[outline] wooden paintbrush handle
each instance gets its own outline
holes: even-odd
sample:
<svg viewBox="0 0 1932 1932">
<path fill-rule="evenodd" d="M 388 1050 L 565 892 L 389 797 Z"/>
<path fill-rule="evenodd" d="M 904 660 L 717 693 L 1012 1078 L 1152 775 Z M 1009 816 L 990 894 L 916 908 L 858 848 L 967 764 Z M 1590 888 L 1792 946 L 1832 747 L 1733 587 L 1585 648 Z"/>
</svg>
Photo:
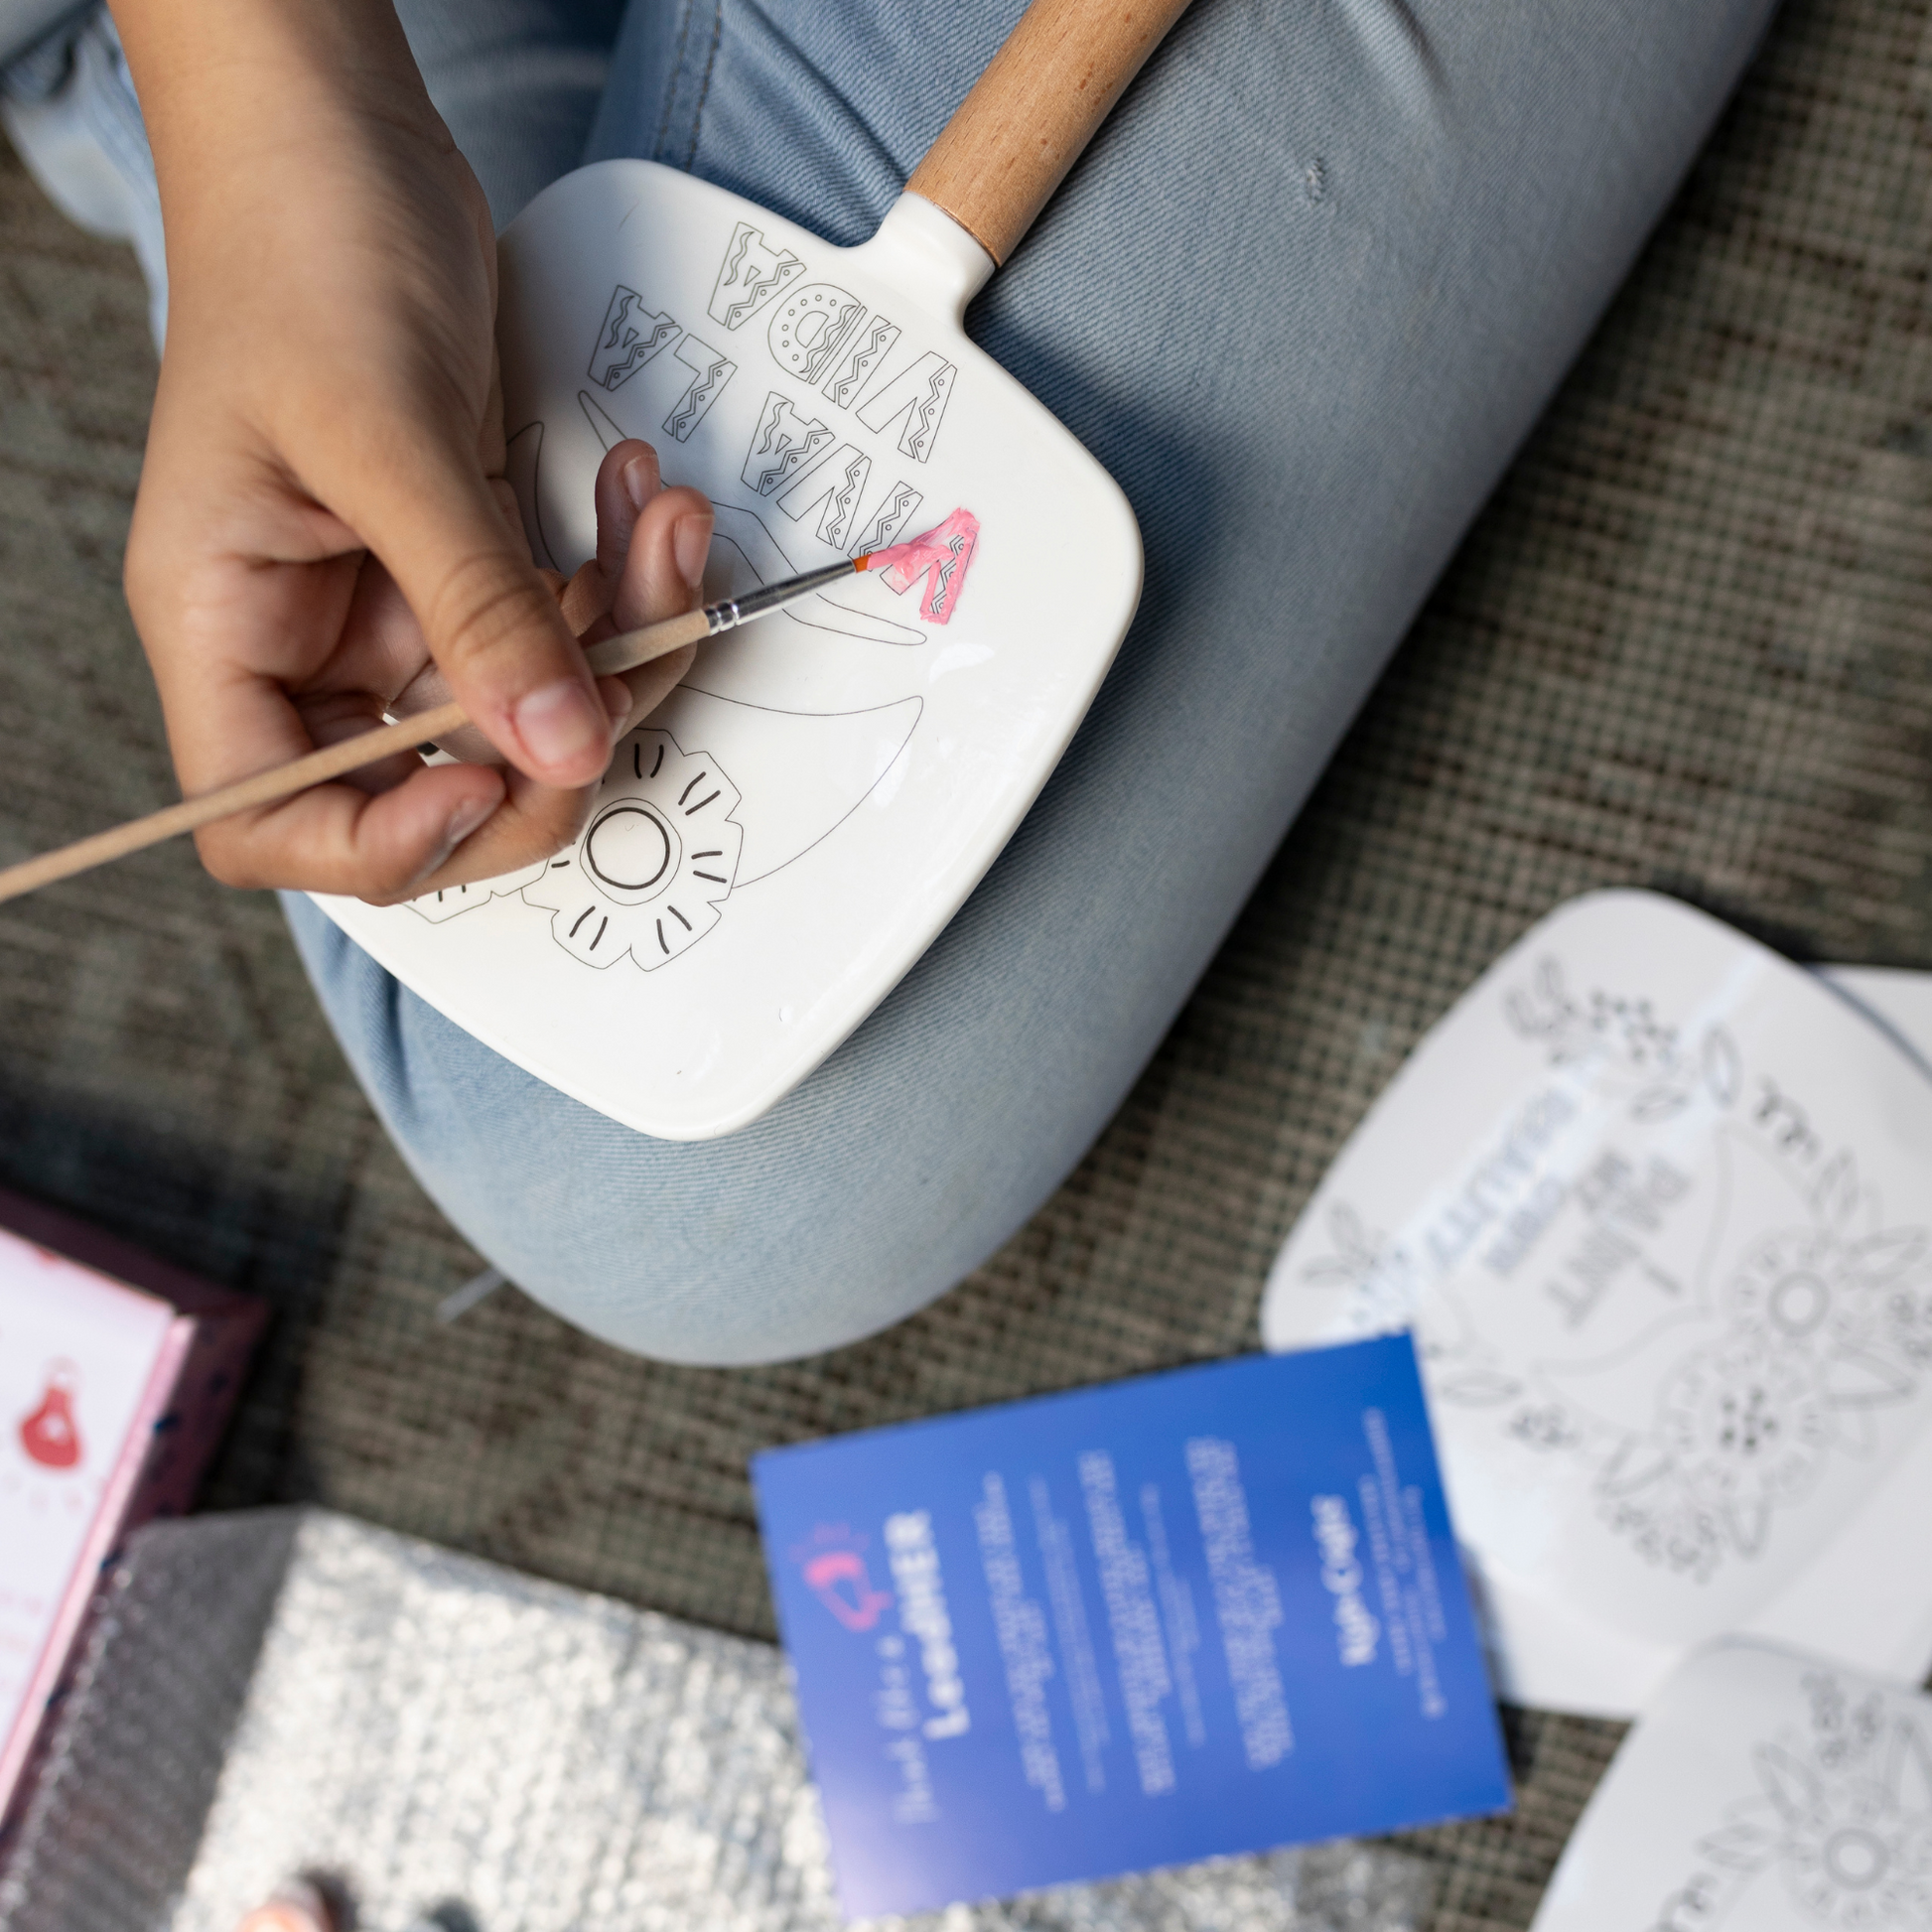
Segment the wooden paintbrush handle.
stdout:
<svg viewBox="0 0 1932 1932">
<path fill-rule="evenodd" d="M 461 705 L 455 701 L 402 722 L 345 740 L 303 758 L 0 871 L 0 902 L 109 862 L 241 811 L 269 804 L 398 752 L 412 749 L 461 728 L 469 720 Z"/>
<path fill-rule="evenodd" d="M 0 871 L 0 902 L 243 811 L 269 804 L 396 754 L 449 736 L 471 722 L 462 706 L 454 700 L 396 723 L 344 740 L 292 761 Z M 708 636 L 709 620 L 702 610 L 613 636 L 586 653 L 596 675 L 611 675 L 639 666 Z"/>
<path fill-rule="evenodd" d="M 1188 0 L 1035 0 L 909 179 L 907 189 L 937 206 L 975 237 L 999 265 L 1005 262 L 1145 62 L 1184 10 Z"/>
</svg>

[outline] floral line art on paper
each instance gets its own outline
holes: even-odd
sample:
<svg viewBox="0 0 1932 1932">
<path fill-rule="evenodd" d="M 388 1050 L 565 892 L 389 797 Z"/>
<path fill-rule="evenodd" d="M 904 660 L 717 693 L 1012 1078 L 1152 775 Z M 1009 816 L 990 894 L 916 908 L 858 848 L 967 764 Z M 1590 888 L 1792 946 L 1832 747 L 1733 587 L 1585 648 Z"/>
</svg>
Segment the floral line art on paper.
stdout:
<svg viewBox="0 0 1932 1932">
<path fill-rule="evenodd" d="M 1368 1226 L 1353 1206 L 1340 1199 L 1329 1204 L 1325 1220 L 1333 1254 L 1305 1266 L 1302 1278 L 1312 1287 L 1343 1289 L 1347 1295 L 1351 1325 L 1362 1335 L 1384 1332 L 1403 1326 L 1414 1316 L 1423 1287 L 1422 1274 L 1409 1249 Z"/>
<path fill-rule="evenodd" d="M 1723 1825 L 1697 1843 L 1701 1869 L 1663 1906 L 1659 1927 L 1708 1926 L 1728 1918 L 1765 1884 L 1774 1883 L 1804 1918 L 1833 1932 L 1905 1932 L 1932 1924 L 1932 1749 L 1920 1725 L 1877 1689 L 1855 1698 L 1830 1671 L 1813 1671 L 1803 1677 L 1808 1720 L 1784 1726 L 1749 1752 L 1754 1792 L 1728 1805 Z"/>
<path fill-rule="evenodd" d="M 441 889 L 405 901 L 411 910 L 433 923 L 441 923 L 490 902 L 492 898 L 512 897 L 541 878 L 545 866 L 540 862 L 517 872 L 493 879 Z"/>
<path fill-rule="evenodd" d="M 1660 1021 L 1649 999 L 1622 997 L 1597 988 L 1579 1000 L 1570 996 L 1560 962 L 1550 958 L 1539 963 L 1528 991 L 1513 989 L 1505 999 L 1505 1014 L 1513 1032 L 1543 1044 L 1553 1067 L 1593 1060 L 1636 1085 L 1628 1116 L 1638 1124 L 1663 1120 L 1681 1111 L 1704 1089 L 1719 1107 L 1729 1107 L 1737 1096 L 1742 1078 L 1738 1049 L 1723 1026 L 1708 1027 L 1694 1050 L 1677 1028 Z"/>
<path fill-rule="evenodd" d="M 1703 1580 L 1727 1558 L 1752 1558 L 1766 1548 L 1776 1511 L 1807 1498 L 1836 1454 L 1869 1460 L 1879 1448 L 1877 1423 L 1882 1412 L 1910 1401 L 1919 1391 L 1924 1328 L 1932 1307 L 1921 1277 L 1929 1239 L 1915 1226 L 1856 1237 L 1831 1225 L 1780 1229 L 1757 1243 L 1724 1285 L 1722 1332 L 1663 1363 L 1648 1428 L 1631 1431 L 1596 1476 L 1595 1489 L 1603 1519 L 1650 1561 Z"/>
<path fill-rule="evenodd" d="M 745 831 L 732 819 L 741 795 L 715 759 L 684 754 L 668 732 L 640 729 L 621 746 L 587 828 L 569 851 L 511 875 L 423 896 L 406 903 L 422 917 L 440 923 L 497 898 L 511 898 L 553 913 L 552 935 L 565 951 L 587 966 L 604 969 L 628 955 L 646 972 L 678 956 L 717 922 L 720 905 L 734 885 Z"/>
<path fill-rule="evenodd" d="M 1796 1095 L 1751 1066 L 1725 1028 L 1678 1028 L 1646 1001 L 1599 990 L 1573 997 L 1559 962 L 1546 958 L 1502 1003 L 1509 1030 L 1540 1052 L 1556 1083 L 1522 1109 L 1465 1178 L 1393 1236 L 1372 1228 L 1347 1200 L 1325 1203 L 1329 1251 L 1300 1269 L 1308 1288 L 1343 1294 L 1344 1320 L 1358 1333 L 1414 1324 L 1433 1399 L 1475 1422 L 1484 1416 L 1518 1449 L 1580 1460 L 1589 1509 L 1644 1563 L 1698 1584 L 1772 1547 L 1779 1515 L 1812 1499 L 1829 1477 L 1884 1451 L 1932 1370 L 1932 1228 L 1887 1220 L 1851 1148 L 1832 1146 Z M 1529 1311 L 1543 1320 L 1533 1344 L 1508 1330 Z M 1705 1144 L 1703 1171 L 1685 1169 L 1686 1133 Z M 1585 1135 L 1561 1161 L 1550 1153 L 1573 1126 Z"/>
</svg>

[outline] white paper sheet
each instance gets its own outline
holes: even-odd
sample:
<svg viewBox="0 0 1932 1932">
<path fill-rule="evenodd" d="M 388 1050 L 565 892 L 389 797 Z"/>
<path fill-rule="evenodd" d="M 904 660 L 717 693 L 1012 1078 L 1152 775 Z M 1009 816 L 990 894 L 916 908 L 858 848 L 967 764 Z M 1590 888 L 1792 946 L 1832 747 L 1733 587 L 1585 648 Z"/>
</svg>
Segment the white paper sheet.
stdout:
<svg viewBox="0 0 1932 1932">
<path fill-rule="evenodd" d="M 1505 1694 L 1551 1708 L 1633 1715 L 1683 1654 L 1718 1635 L 1753 1627 L 1879 1671 L 1919 1673 L 1932 1632 L 1932 1558 L 1914 1502 L 1932 1474 L 1932 1077 L 1890 1037 L 1814 977 L 1707 916 L 1653 894 L 1594 893 L 1561 907 L 1506 954 L 1425 1040 L 1345 1148 L 1277 1259 L 1262 1316 L 1268 1346 L 1297 1348 L 1412 1323 L 1418 1332 L 1458 1528 L 1475 1561 Z"/>
<path fill-rule="evenodd" d="M 18 1717 L 175 1317 L 173 1309 L 0 1230 L 0 1744 L 6 1741 Z"/>
<path fill-rule="evenodd" d="M 1579 1824 L 1533 1924 L 1533 1932 L 1819 1932 L 1823 1928 L 1921 1929 L 1932 1925 L 1932 1698 L 1804 1654 L 1735 1640 L 1704 1650 L 1675 1672 L 1625 1742 Z"/>
</svg>

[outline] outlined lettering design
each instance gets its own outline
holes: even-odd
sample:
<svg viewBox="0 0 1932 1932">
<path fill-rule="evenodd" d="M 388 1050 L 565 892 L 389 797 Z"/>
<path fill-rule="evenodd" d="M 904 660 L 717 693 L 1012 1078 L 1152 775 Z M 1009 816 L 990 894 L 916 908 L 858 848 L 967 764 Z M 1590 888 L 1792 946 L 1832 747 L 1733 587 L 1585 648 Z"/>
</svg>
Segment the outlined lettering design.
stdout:
<svg viewBox="0 0 1932 1932">
<path fill-rule="evenodd" d="M 805 267 L 801 259 L 787 249 L 774 249 L 765 242 L 761 230 L 745 220 L 735 224 L 708 308 L 709 318 L 734 332 Z"/>
<path fill-rule="evenodd" d="M 621 746 L 589 825 L 572 851 L 549 862 L 522 894 L 527 904 L 553 912 L 552 937 L 576 959 L 595 968 L 606 968 L 627 954 L 646 973 L 679 956 L 719 920 L 719 904 L 732 891 L 743 843 L 743 828 L 731 819 L 741 803 L 738 789 L 708 753 L 685 754 L 667 730 L 639 729 Z"/>
<path fill-rule="evenodd" d="M 688 334 L 675 350 L 676 359 L 694 373 L 689 383 L 664 420 L 663 430 L 675 440 L 686 443 L 736 372 L 736 363 Z"/>
<path fill-rule="evenodd" d="M 849 346 L 823 384 L 823 394 L 840 409 L 849 409 L 867 382 L 898 340 L 901 331 L 882 314 L 875 313 L 866 324 L 852 335 Z"/>
<path fill-rule="evenodd" d="M 923 464 L 931 454 L 957 372 L 956 366 L 934 351 L 926 351 L 892 377 L 878 381 L 861 402 L 857 412 L 860 422 L 876 433 L 884 433 L 896 422 L 899 423 L 897 446 L 901 453 Z"/>
<path fill-rule="evenodd" d="M 923 500 L 922 494 L 901 480 L 891 485 L 872 517 L 848 553 L 856 557 L 893 544 Z"/>
<path fill-rule="evenodd" d="M 801 416 L 788 399 L 774 390 L 767 394 L 741 476 L 746 484 L 764 497 L 799 472 L 810 458 L 825 450 L 834 434 L 823 422 Z"/>
<path fill-rule="evenodd" d="M 941 624 L 949 621 L 977 545 L 979 521 L 969 509 L 954 509 L 944 522 L 911 544 L 900 546 L 901 552 L 884 572 L 884 580 L 895 593 L 903 594 L 924 578 L 926 587 L 920 609 L 921 618 Z"/>
<path fill-rule="evenodd" d="M 669 314 L 649 311 L 636 291 L 619 284 L 611 299 L 587 369 L 591 381 L 613 392 L 666 347 L 679 335 L 679 326 Z"/>
<path fill-rule="evenodd" d="M 758 514 L 734 504 L 716 503 L 712 567 L 707 571 L 705 595 L 709 601 L 736 594 L 755 585 L 774 583 L 798 574 L 798 567 Z M 783 609 L 778 617 L 803 625 L 836 631 L 863 640 L 898 646 L 918 646 L 928 641 L 925 631 L 851 608 L 821 593 Z"/>
<path fill-rule="evenodd" d="M 788 293 L 772 312 L 766 337 L 772 358 L 782 370 L 815 388 L 836 352 L 851 335 L 865 313 L 866 305 L 848 291 L 828 283 L 815 283 Z"/>
<path fill-rule="evenodd" d="M 840 446 L 806 472 L 776 500 L 779 508 L 795 521 L 803 521 L 818 510 L 816 533 L 820 540 L 842 551 L 850 539 L 871 469 L 871 459 L 849 442 Z"/>
</svg>

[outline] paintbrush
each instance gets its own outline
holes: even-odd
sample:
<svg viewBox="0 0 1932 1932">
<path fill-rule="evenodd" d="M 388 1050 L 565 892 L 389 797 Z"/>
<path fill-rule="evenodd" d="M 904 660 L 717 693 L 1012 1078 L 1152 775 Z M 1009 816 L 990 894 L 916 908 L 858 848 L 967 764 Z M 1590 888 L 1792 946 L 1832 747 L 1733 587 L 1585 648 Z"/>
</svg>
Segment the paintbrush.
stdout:
<svg viewBox="0 0 1932 1932">
<path fill-rule="evenodd" d="M 10 899 L 234 814 L 267 805 L 396 754 L 433 744 L 472 722 L 460 703 L 450 702 L 338 743 L 280 765 L 0 871 L 0 901 Z M 802 574 L 659 622 L 616 634 L 586 650 L 594 675 L 614 676 L 776 612 L 847 577 L 869 570 L 889 570 L 917 560 L 924 539 L 915 539 Z"/>
</svg>

